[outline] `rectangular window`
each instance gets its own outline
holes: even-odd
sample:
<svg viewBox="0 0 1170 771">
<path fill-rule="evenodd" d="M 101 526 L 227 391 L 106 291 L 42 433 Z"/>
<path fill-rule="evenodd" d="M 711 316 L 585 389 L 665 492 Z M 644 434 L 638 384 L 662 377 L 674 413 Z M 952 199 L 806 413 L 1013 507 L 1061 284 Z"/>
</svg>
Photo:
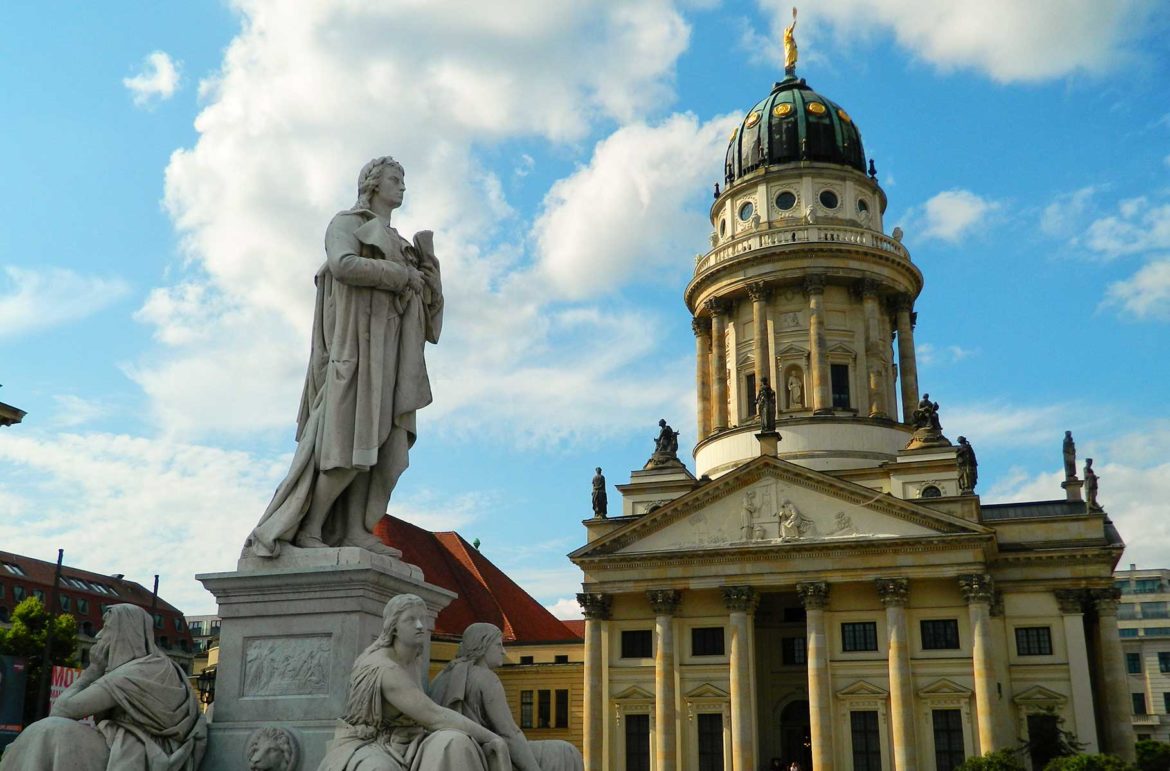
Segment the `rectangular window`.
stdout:
<svg viewBox="0 0 1170 771">
<path fill-rule="evenodd" d="M 1119 630 L 1119 637 L 1124 638 L 1133 638 L 1138 637 L 1139 630 L 1135 628 L 1123 628 Z"/>
<path fill-rule="evenodd" d="M 1159 671 L 1163 673 L 1170 672 L 1170 652 L 1159 652 L 1158 657 Z"/>
<path fill-rule="evenodd" d="M 878 651 L 877 639 L 876 622 L 857 622 L 855 623 L 842 623 L 842 646 L 844 652 Z"/>
<path fill-rule="evenodd" d="M 1155 637 L 1170 636 L 1170 627 L 1147 627 L 1144 632 L 1144 636 L 1149 637 Z"/>
<path fill-rule="evenodd" d="M 802 666 L 807 664 L 807 642 L 805 637 L 787 637 L 781 639 L 781 648 L 782 664 L 786 666 Z"/>
<path fill-rule="evenodd" d="M 935 761 L 937 771 L 952 771 L 964 761 L 965 755 L 961 711 L 956 709 L 932 710 L 934 743 L 935 749 Z"/>
<path fill-rule="evenodd" d="M 942 620 L 921 620 L 920 625 L 922 640 L 923 650 L 959 649 L 960 645 L 959 641 L 958 622 L 954 619 L 944 619 Z"/>
<path fill-rule="evenodd" d="M 524 656 L 519 656 L 519 665 L 530 665 L 534 663 L 534 657 L 531 655 Z"/>
<path fill-rule="evenodd" d="M 1141 665 L 1141 658 L 1140 653 L 1125 653 L 1127 672 L 1131 674 L 1140 674 L 1142 670 Z"/>
<path fill-rule="evenodd" d="M 755 373 L 747 373 L 744 379 L 744 390 L 747 401 L 747 416 L 752 417 L 757 414 Z"/>
<path fill-rule="evenodd" d="M 1049 627 L 1017 627 L 1015 631 L 1017 654 L 1021 656 L 1052 655 L 1051 633 Z"/>
<path fill-rule="evenodd" d="M 1168 612 L 1167 602 L 1162 601 L 1156 602 L 1144 602 L 1140 603 L 1141 615 L 1143 619 L 1163 619 L 1170 618 L 1170 612 Z"/>
<path fill-rule="evenodd" d="M 652 634 L 650 630 L 623 630 L 621 634 L 621 658 L 650 658 L 652 654 Z"/>
<path fill-rule="evenodd" d="M 649 718 L 649 714 L 632 714 L 624 716 L 625 728 L 625 771 L 650 771 Z"/>
<path fill-rule="evenodd" d="M 190 630 L 193 636 L 200 636 L 203 634 L 202 625 L 202 621 L 195 621 L 190 624 Z"/>
<path fill-rule="evenodd" d="M 881 771 L 882 765 L 881 761 L 880 738 L 878 723 L 878 713 L 874 711 L 852 711 L 850 714 L 853 766 L 854 771 Z"/>
<path fill-rule="evenodd" d="M 569 691 L 566 689 L 557 689 L 555 692 L 555 726 L 558 728 L 567 728 L 569 724 Z"/>
<path fill-rule="evenodd" d="M 529 690 L 524 690 L 520 692 L 520 728 L 533 728 L 533 691 Z"/>
<path fill-rule="evenodd" d="M 1132 693 L 1133 711 L 1134 715 L 1147 715 L 1145 694 L 1143 693 Z"/>
<path fill-rule="evenodd" d="M 1163 695 L 1164 707 L 1164 711 L 1170 715 L 1170 692 L 1164 692 Z"/>
<path fill-rule="evenodd" d="M 70 598 L 68 595 L 60 594 L 58 596 L 58 600 L 61 610 L 68 612 L 70 610 L 71 604 Z"/>
<path fill-rule="evenodd" d="M 77 601 L 77 608 L 79 613 L 86 616 L 89 612 L 88 600 L 80 597 Z"/>
<path fill-rule="evenodd" d="M 23 600 L 26 596 L 26 591 L 24 587 L 17 585 L 13 587 L 13 596 L 15 600 L 19 601 Z"/>
<path fill-rule="evenodd" d="M 554 664 L 565 664 L 569 663 L 569 656 L 566 654 L 558 654 L 554 656 Z"/>
<path fill-rule="evenodd" d="M 725 654 L 724 639 L 724 627 L 703 627 L 691 629 L 692 656 L 721 656 Z"/>
<path fill-rule="evenodd" d="M 159 614 L 154 614 L 153 618 L 154 622 L 154 626 L 156 629 L 160 629 L 164 628 L 164 624 L 163 617 Z"/>
<path fill-rule="evenodd" d="M 1134 620 L 1139 617 L 1138 610 L 1138 605 L 1134 603 L 1119 603 L 1117 617 L 1122 620 Z"/>
<path fill-rule="evenodd" d="M 542 689 L 537 692 L 537 728 L 548 728 L 551 724 L 551 691 Z"/>
<path fill-rule="evenodd" d="M 1156 578 L 1150 578 L 1146 579 L 1136 579 L 1134 589 L 1134 593 L 1157 593 L 1160 589 L 1160 579 Z"/>
<path fill-rule="evenodd" d="M 845 364 L 830 364 L 830 375 L 833 409 L 847 409 L 851 408 L 849 376 L 849 366 Z"/>
<path fill-rule="evenodd" d="M 723 736 L 723 728 L 722 713 L 701 713 L 697 715 L 698 727 L 698 771 L 723 771 L 724 767 Z"/>
<path fill-rule="evenodd" d="M 32 589 L 32 595 L 42 602 L 43 605 L 45 598 L 43 590 L 39 589 Z"/>
</svg>

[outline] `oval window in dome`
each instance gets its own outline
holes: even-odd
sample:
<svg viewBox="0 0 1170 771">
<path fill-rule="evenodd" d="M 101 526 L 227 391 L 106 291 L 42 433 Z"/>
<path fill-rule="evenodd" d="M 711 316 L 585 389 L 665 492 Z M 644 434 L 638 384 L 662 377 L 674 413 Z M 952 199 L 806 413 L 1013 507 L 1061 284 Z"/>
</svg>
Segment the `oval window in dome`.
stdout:
<svg viewBox="0 0 1170 771">
<path fill-rule="evenodd" d="M 754 111 L 748 116 L 744 125 L 745 128 L 749 129 L 757 125 L 762 117 L 760 111 Z"/>
<path fill-rule="evenodd" d="M 772 112 L 775 117 L 785 117 L 792 113 L 793 109 L 793 105 L 787 102 L 783 102 L 775 105 Z"/>
<path fill-rule="evenodd" d="M 797 199 L 795 194 L 790 191 L 782 191 L 777 196 L 775 200 L 776 205 L 779 210 L 786 211 L 790 210 L 795 206 Z"/>
<path fill-rule="evenodd" d="M 825 114 L 827 110 L 824 104 L 817 102 L 811 102 L 807 104 L 807 110 L 812 114 L 820 116 Z"/>
<path fill-rule="evenodd" d="M 850 123 L 851 119 L 849 115 L 842 109 L 838 107 L 837 112 L 839 117 L 842 121 L 846 123 Z"/>
<path fill-rule="evenodd" d="M 749 201 L 742 204 L 739 209 L 738 215 L 742 222 L 750 219 L 754 212 L 754 207 L 753 203 Z"/>
<path fill-rule="evenodd" d="M 865 199 L 861 198 L 857 200 L 857 208 L 860 213 L 865 214 L 869 212 L 869 207 L 868 203 Z"/>
<path fill-rule="evenodd" d="M 719 226 L 719 234 L 721 237 L 725 235 L 727 223 L 725 218 L 721 220 Z"/>
<path fill-rule="evenodd" d="M 819 195 L 819 202 L 827 209 L 836 209 L 839 204 L 838 196 L 832 190 L 823 190 Z"/>
</svg>

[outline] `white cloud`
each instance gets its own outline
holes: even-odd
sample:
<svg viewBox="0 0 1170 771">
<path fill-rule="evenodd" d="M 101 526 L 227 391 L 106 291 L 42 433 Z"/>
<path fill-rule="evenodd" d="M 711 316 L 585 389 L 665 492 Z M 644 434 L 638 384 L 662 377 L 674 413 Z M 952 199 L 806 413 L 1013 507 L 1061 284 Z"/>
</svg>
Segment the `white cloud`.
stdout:
<svg viewBox="0 0 1170 771">
<path fill-rule="evenodd" d="M 64 428 L 74 428 L 93 421 L 107 414 L 109 409 L 98 401 L 86 399 L 70 394 L 54 396 L 56 411 L 52 418 L 52 424 Z"/>
<path fill-rule="evenodd" d="M 506 201 L 499 181 L 477 156 L 475 147 L 510 138 L 538 136 L 553 142 L 581 142 L 601 120 L 625 121 L 654 112 L 671 97 L 674 61 L 687 44 L 689 29 L 678 12 L 662 0 L 558 7 L 539 0 L 512 0 L 510 10 L 478 3 L 355 6 L 317 0 L 300 4 L 296 15 L 274 0 L 260 0 L 246 6 L 242 32 L 230 43 L 219 75 L 200 86 L 208 104 L 195 122 L 200 137 L 193 147 L 175 152 L 167 171 L 165 202 L 183 243 L 187 274 L 152 293 L 136 318 L 153 327 L 158 347 L 128 370 L 151 398 L 153 414 L 161 427 L 193 437 L 291 426 L 306 360 L 315 271 L 322 262 L 321 236 L 332 213 L 351 204 L 356 170 L 371 157 L 391 152 L 407 168 L 407 202 L 394 221 L 406 235 L 423 227 L 435 230 L 447 298 L 443 340 L 427 353 L 437 402 L 422 414 L 424 422 L 457 413 L 448 430 L 473 431 L 489 425 L 510 440 L 600 438 L 683 394 L 644 388 L 645 376 L 664 364 L 647 360 L 654 342 L 630 330 L 654 327 L 657 320 L 627 308 L 565 305 L 566 287 L 545 285 L 514 236 L 528 230 Z M 683 152 L 686 137 L 706 143 L 710 130 L 682 116 L 641 130 Z M 679 220 L 675 207 L 691 203 L 666 190 L 642 227 L 666 240 Z M 656 160 L 642 173 L 663 184 L 676 178 Z M 698 173 L 689 161 L 678 170 L 686 176 Z M 612 272 L 615 281 L 626 273 L 620 263 Z M 683 374 L 686 362 L 664 365 Z"/>
<path fill-rule="evenodd" d="M 1117 213 L 1096 219 L 1091 223 L 1080 240 L 1090 250 L 1107 259 L 1139 254 L 1155 250 L 1170 250 L 1170 203 L 1152 203 L 1147 197 L 1141 196 L 1124 200 L 1118 204 Z"/>
<path fill-rule="evenodd" d="M 889 31 L 906 50 L 942 70 L 973 69 L 1001 82 L 1033 82 L 1080 73 L 1101 73 L 1114 70 L 1128 61 L 1128 41 L 1142 31 L 1144 18 L 1155 5 L 1151 0 L 1119 0 L 1107 4 L 1091 0 L 1032 0 L 1025 2 L 1002 0 L 974 3 L 927 0 L 822 0 L 814 13 L 801 17 L 798 34 L 801 30 L 813 53 L 823 36 L 819 25 L 827 24 L 845 45 L 871 37 L 876 30 Z M 771 14 L 774 36 L 790 21 L 791 3 L 786 0 L 759 0 L 761 7 Z"/>
<path fill-rule="evenodd" d="M 937 346 L 927 342 L 915 344 L 916 361 L 921 366 L 945 365 L 954 364 L 979 354 L 979 350 L 966 348 L 958 345 Z"/>
<path fill-rule="evenodd" d="M 1129 278 L 1110 284 L 1106 291 L 1105 305 L 1117 307 L 1127 314 L 1138 319 L 1170 320 L 1170 259 L 1162 259 L 1148 263 Z"/>
<path fill-rule="evenodd" d="M 958 241 L 978 226 L 987 224 L 988 217 L 1000 208 L 1000 204 L 963 189 L 955 189 L 938 193 L 927 201 L 922 208 L 921 218 L 922 236 L 952 242 Z"/>
<path fill-rule="evenodd" d="M 131 92 L 135 106 L 148 106 L 156 100 L 164 101 L 171 98 L 180 86 L 180 66 L 164 51 L 154 51 L 144 58 L 142 69 L 137 75 L 123 79 L 123 85 Z"/>
<path fill-rule="evenodd" d="M 960 404 L 950 408 L 944 402 L 940 414 L 943 426 L 951 436 L 962 434 L 968 437 L 974 445 L 1001 446 L 1040 445 L 1053 443 L 1058 446 L 1061 437 L 1078 410 L 1071 404 L 1024 405 L 999 402 L 990 402 L 979 404 Z M 1079 419 L 1076 425 L 1084 425 L 1083 419 Z"/>
<path fill-rule="evenodd" d="M 128 294 L 129 286 L 124 280 L 83 275 L 67 269 L 55 268 L 32 269 L 4 266 L 0 270 L 5 280 L 0 282 L 0 338 L 13 337 L 75 321 L 91 315 L 120 300 Z"/>
<path fill-rule="evenodd" d="M 665 274 L 673 284 L 689 266 L 684 256 L 702 244 L 709 227 L 696 195 L 718 171 L 718 163 L 728 132 L 739 117 L 725 116 L 702 124 L 692 115 L 675 115 L 656 127 L 639 124 L 625 126 L 597 145 L 591 163 L 554 185 L 545 198 L 544 209 L 533 228 L 542 270 L 559 292 L 570 298 L 588 297 L 637 275 Z"/>
<path fill-rule="evenodd" d="M 563 620 L 578 620 L 583 618 L 583 613 L 575 597 L 569 597 L 560 599 L 545 608 L 557 618 Z"/>
<path fill-rule="evenodd" d="M 1100 192 L 1101 188 L 1094 186 L 1086 186 L 1070 193 L 1058 195 L 1043 211 L 1040 222 L 1041 231 L 1052 237 L 1069 237 L 1079 230 L 1088 212 L 1094 196 Z"/>
</svg>

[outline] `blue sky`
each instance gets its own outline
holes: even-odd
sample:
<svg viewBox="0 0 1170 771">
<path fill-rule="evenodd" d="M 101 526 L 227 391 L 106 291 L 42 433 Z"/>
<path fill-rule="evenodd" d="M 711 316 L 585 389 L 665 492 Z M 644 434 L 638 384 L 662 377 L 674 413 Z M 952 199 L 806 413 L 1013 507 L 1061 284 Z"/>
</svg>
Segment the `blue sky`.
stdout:
<svg viewBox="0 0 1170 771">
<path fill-rule="evenodd" d="M 545 604 L 568 613 L 580 576 L 563 555 L 583 542 L 593 466 L 619 484 L 649 456 L 658 418 L 665 417 L 694 445 L 693 340 L 680 292 L 711 228 L 705 214 L 730 129 L 781 75 L 778 33 L 789 6 L 705 1 L 421 3 L 245 0 L 92 8 L 57 2 L 0 7 L 0 171 L 0 399 L 30 412 L 23 424 L 0 431 L 0 548 L 51 560 L 62 546 L 69 564 L 148 582 L 160 572 L 163 595 L 193 614 L 215 608 L 192 574 L 229 569 L 286 467 L 307 352 L 314 275 L 328 218 L 353 202 L 356 171 L 371 156 L 391 153 L 406 166 L 408 194 L 395 223 L 404 233 L 433 228 L 448 300 L 443 340 L 428 351 L 436 402 L 420 415 L 420 438 L 389 510 L 430 529 L 457 529 Z M 943 428 L 976 446 L 984 501 L 1059 498 L 1062 431 L 1070 428 L 1101 474 L 1101 499 L 1131 545 L 1124 560 L 1148 567 L 1170 565 L 1170 336 L 1170 12 L 1155 1 L 998 3 L 826 0 L 800 10 L 800 74 L 853 115 L 890 200 L 886 227 L 900 226 L 927 285 L 917 304 L 920 383 L 942 406 Z"/>
</svg>

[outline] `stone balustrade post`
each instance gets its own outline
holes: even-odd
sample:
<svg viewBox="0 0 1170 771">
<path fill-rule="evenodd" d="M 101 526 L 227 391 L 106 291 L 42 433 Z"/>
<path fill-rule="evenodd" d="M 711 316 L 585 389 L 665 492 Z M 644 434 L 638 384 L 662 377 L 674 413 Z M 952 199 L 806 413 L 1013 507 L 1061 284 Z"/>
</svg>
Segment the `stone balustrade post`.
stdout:
<svg viewBox="0 0 1170 771">
<path fill-rule="evenodd" d="M 732 755 L 732 771 L 756 771 L 756 733 L 754 729 L 753 692 L 755 685 L 752 657 L 753 615 L 759 601 L 759 595 L 753 588 L 746 586 L 723 587 L 723 596 L 729 614 L 731 646 L 730 655 L 730 687 Z"/>
<path fill-rule="evenodd" d="M 997 731 L 996 703 L 997 695 L 995 672 L 996 668 L 993 657 L 991 631 L 991 605 L 994 599 L 994 586 L 991 576 L 982 574 L 967 574 L 959 576 L 959 589 L 968 605 L 969 621 L 972 632 L 972 661 L 980 755 L 1002 748 Z"/>
<path fill-rule="evenodd" d="M 647 590 L 646 596 L 655 615 L 655 750 L 657 771 L 674 771 L 677 767 L 677 752 L 676 671 L 677 664 L 673 628 L 674 618 L 682 599 L 681 591 L 671 589 Z"/>
<path fill-rule="evenodd" d="M 833 745 L 831 686 L 828 670 L 829 653 L 826 629 L 825 614 L 829 598 L 829 584 L 825 582 L 797 583 L 797 593 L 806 610 L 807 640 L 806 659 L 807 657 L 812 766 L 815 771 L 833 771 L 834 758 Z"/>
<path fill-rule="evenodd" d="M 585 725 L 583 745 L 584 766 L 586 771 L 603 771 L 606 765 L 604 754 L 604 722 L 605 718 L 604 701 L 605 684 L 604 641 L 605 622 L 609 619 L 612 599 L 609 595 L 600 593 L 578 593 L 577 599 L 585 618 L 585 668 L 584 721 Z"/>
<path fill-rule="evenodd" d="M 894 771 L 915 771 L 917 764 L 913 699 L 913 687 L 910 666 L 910 646 L 906 610 L 909 600 L 909 580 L 904 578 L 879 578 L 875 580 L 880 599 L 886 611 L 888 642 L 888 670 L 890 686 L 890 706 L 891 732 L 893 740 Z"/>
<path fill-rule="evenodd" d="M 692 321 L 692 327 L 696 340 L 696 360 L 697 422 L 698 436 L 700 440 L 709 435 L 712 429 L 712 419 L 710 393 L 711 355 L 711 319 L 704 317 L 695 317 Z"/>
</svg>

